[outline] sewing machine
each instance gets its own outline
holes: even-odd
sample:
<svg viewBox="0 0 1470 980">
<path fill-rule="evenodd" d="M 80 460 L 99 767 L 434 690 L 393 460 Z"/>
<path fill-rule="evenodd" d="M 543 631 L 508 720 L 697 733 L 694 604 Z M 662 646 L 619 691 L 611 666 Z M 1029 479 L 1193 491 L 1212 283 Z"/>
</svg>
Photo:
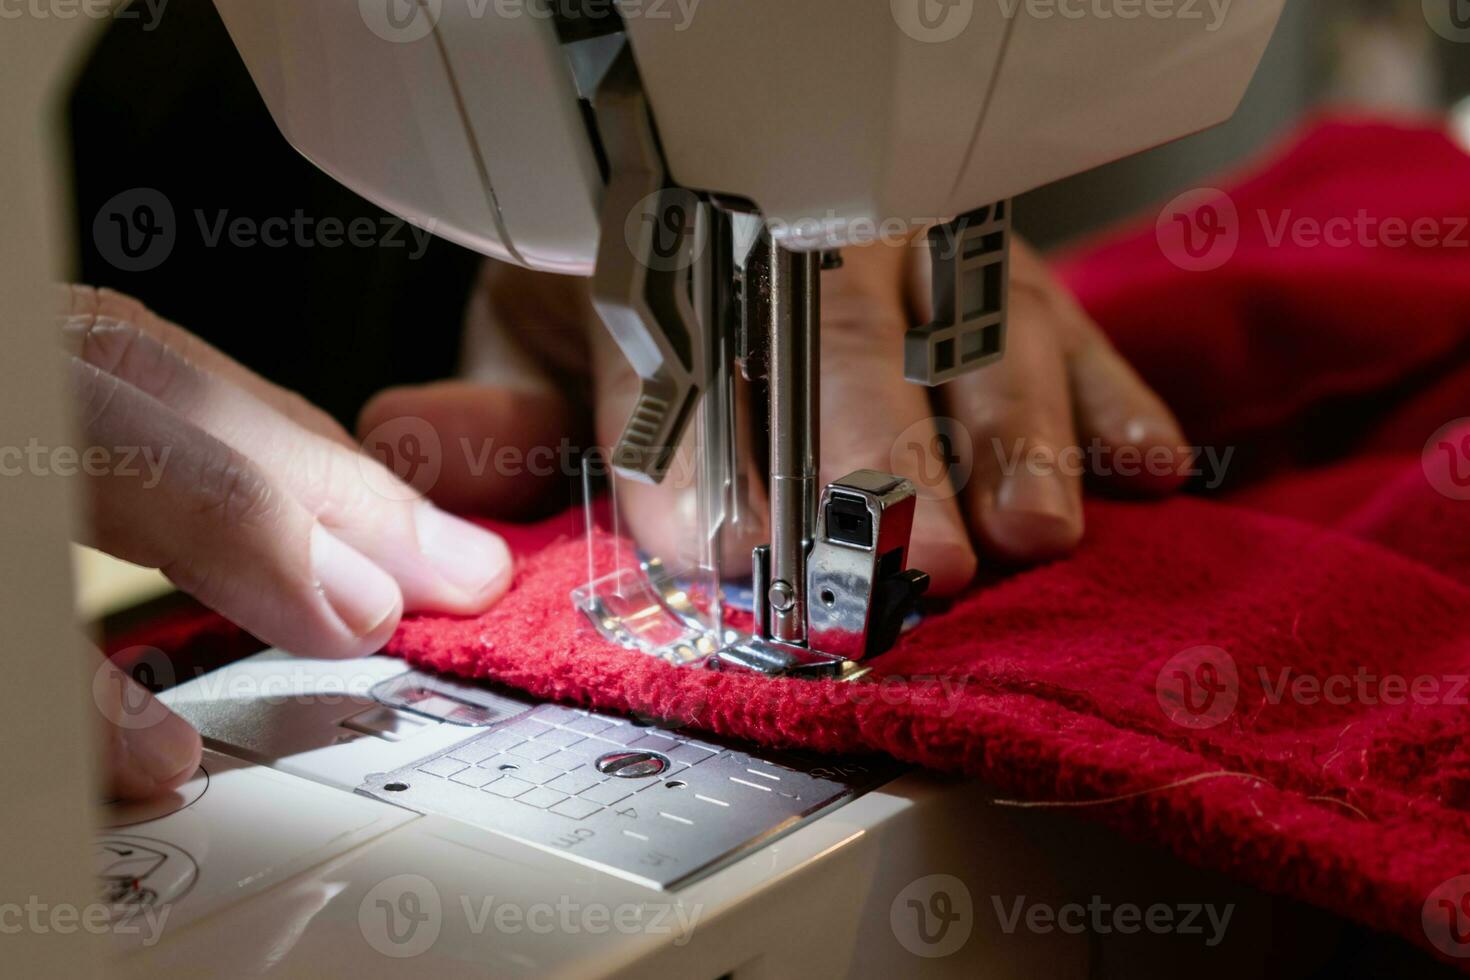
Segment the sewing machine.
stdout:
<svg viewBox="0 0 1470 980">
<path fill-rule="evenodd" d="M 1241 2 L 1213 27 L 1175 7 L 1110 17 L 971 0 L 714 0 L 677 12 L 656 3 L 216 0 L 227 26 L 284 135 L 304 154 L 355 191 L 425 228 L 499 260 L 590 278 L 596 309 L 643 383 L 637 405 L 610 458 L 621 479 L 662 481 L 678 451 L 692 451 L 700 477 L 688 551 L 595 570 L 569 602 L 614 642 L 688 667 L 862 682 L 868 664 L 892 644 L 928 582 L 906 559 L 916 492 L 906 480 L 866 469 L 817 487 L 820 279 L 842 253 L 897 220 L 928 239 L 935 320 L 908 331 L 901 370 L 915 383 L 938 385 L 1004 356 L 1011 198 L 1027 189 L 1215 124 L 1234 111 L 1284 2 Z M 1255 896 L 1164 862 L 1140 872 L 1119 842 L 1046 814 L 995 807 L 983 787 L 907 771 L 891 762 L 764 752 L 658 724 L 540 704 L 512 692 L 420 674 L 389 658 L 330 664 L 269 652 L 177 686 L 163 696 L 207 737 L 204 771 L 168 802 L 111 812 L 96 855 L 114 913 L 144 933 L 119 959 L 122 972 L 143 975 L 208 962 L 239 972 L 380 973 L 396 958 L 435 974 L 759 976 L 903 975 L 1086 976 L 1107 960 L 1229 973 L 1268 950 L 1269 908 Z M 1232 895 L 1237 924 L 1223 947 L 1014 928 L 1009 902 L 1170 893 Z M 720 541 L 742 506 L 734 487 L 736 376 L 764 387 L 769 425 L 769 542 L 750 555 L 752 631 L 734 631 L 722 617 L 727 561 Z M 158 943 L 145 942 L 150 909 L 173 917 Z"/>
<path fill-rule="evenodd" d="M 219 0 L 220 13 L 280 129 L 297 149 L 344 184 L 400 216 L 498 260 L 590 278 L 595 310 L 642 381 L 637 402 L 611 456 L 622 478 L 662 482 L 678 452 L 692 444 L 702 483 L 685 554 L 655 556 L 681 588 L 698 579 L 704 621 L 670 610 L 672 641 L 650 646 L 658 656 L 775 674 L 851 677 L 890 644 L 928 582 L 905 564 L 915 488 L 891 475 L 864 470 L 819 489 L 820 270 L 841 261 L 840 250 L 898 226 L 929 235 L 934 319 L 907 332 L 902 370 L 916 384 L 940 385 L 1004 356 L 1012 196 L 1225 120 L 1238 104 L 1282 9 L 1282 0 L 1243 2 L 1211 22 L 1193 5 L 1136 5 L 1114 12 L 1021 2 L 802 0 L 716 0 L 690 8 L 605 0 L 374 0 L 305 4 Z M 717 613 L 725 566 L 721 534 L 737 518 L 735 373 L 767 391 L 769 543 L 752 555 L 755 631 L 731 640 Z M 618 611 L 628 593 L 668 593 L 628 569 L 611 569 L 604 589 L 587 589 L 582 608 L 612 638 L 626 643 L 635 619 Z"/>
</svg>

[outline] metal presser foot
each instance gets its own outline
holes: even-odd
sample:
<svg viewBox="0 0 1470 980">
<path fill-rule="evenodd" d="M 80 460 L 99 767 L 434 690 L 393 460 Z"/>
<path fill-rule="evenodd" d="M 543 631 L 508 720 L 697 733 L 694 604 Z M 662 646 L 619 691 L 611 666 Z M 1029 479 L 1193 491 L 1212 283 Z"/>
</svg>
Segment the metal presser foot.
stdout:
<svg viewBox="0 0 1470 980">
<path fill-rule="evenodd" d="M 747 378 L 764 377 L 769 389 L 771 544 L 755 549 L 753 583 L 757 629 L 750 640 L 724 647 L 710 659 L 711 665 L 743 667 L 777 675 L 853 678 L 867 672 L 860 663 L 886 651 L 896 642 L 903 622 L 930 584 L 927 573 L 906 567 L 915 507 L 915 489 L 907 479 L 871 470 L 859 470 L 826 487 L 817 501 L 820 288 L 818 254 L 787 252 L 760 234 L 743 267 L 742 359 Z M 934 386 L 998 360 L 1004 353 L 1008 299 L 1009 203 L 1004 201 L 960 216 L 929 231 L 935 321 L 911 330 L 905 340 L 905 374 L 911 381 Z"/>
<path fill-rule="evenodd" d="M 731 391 L 737 367 L 748 380 L 765 382 L 769 407 L 769 543 L 756 548 L 752 556 L 754 633 L 746 634 L 704 621 L 680 579 L 654 559 L 594 582 L 572 594 L 575 603 L 608 639 L 680 665 L 698 663 L 714 669 L 748 669 L 772 676 L 856 679 L 868 672 L 860 663 L 889 649 L 929 584 L 928 574 L 906 567 L 916 501 L 914 486 L 907 479 L 871 470 L 858 470 L 818 492 L 818 344 L 820 255 L 784 251 L 758 230 L 742 265 L 734 261 L 734 220 L 706 203 L 697 216 L 706 223 L 704 258 L 688 282 L 703 338 L 696 348 L 708 354 L 707 374 L 695 377 L 712 430 L 733 430 Z M 717 491 L 732 489 L 730 454 L 713 452 L 705 478 Z M 638 454 L 614 452 L 614 460 L 634 461 Z M 730 283 L 715 282 L 727 269 Z"/>
<path fill-rule="evenodd" d="M 687 584 L 655 559 L 595 580 L 573 593 L 573 601 L 607 639 L 675 663 L 750 670 L 773 676 L 857 679 L 868 672 L 862 663 L 890 649 L 929 583 L 928 574 L 906 567 L 917 496 L 908 479 L 868 469 L 852 473 L 818 491 L 820 278 L 823 254 L 788 251 L 773 241 L 755 210 L 674 187 L 663 163 L 634 61 L 624 55 L 609 68 L 594 99 L 597 128 L 609 167 L 593 295 L 596 309 L 643 382 L 636 409 L 613 452 L 614 467 L 623 478 L 660 482 L 686 431 L 703 437 L 701 507 L 709 518 L 699 532 L 711 551 L 701 568 L 719 594 L 721 521 L 737 507 L 735 370 L 752 382 L 764 382 L 768 398 L 770 541 L 753 552 L 753 634 L 730 630 L 721 619 L 719 595 L 707 596 L 714 616 L 693 600 Z M 935 386 L 1004 354 L 1009 229 L 1008 201 L 936 226 L 929 235 L 936 319 L 906 336 L 904 373 L 910 380 Z"/>
<path fill-rule="evenodd" d="M 786 252 L 761 234 L 747 257 L 743 282 L 742 362 L 749 379 L 764 378 L 768 386 L 770 433 L 769 485 L 771 542 L 753 551 L 754 636 L 720 650 L 710 666 L 752 669 L 774 675 L 855 678 L 866 672 L 859 662 L 886 651 L 896 641 L 903 622 L 929 584 L 928 574 L 907 568 L 907 554 L 916 500 L 914 486 L 904 478 L 864 469 L 827 486 L 817 498 L 819 381 L 820 261 L 819 254 Z"/>
</svg>

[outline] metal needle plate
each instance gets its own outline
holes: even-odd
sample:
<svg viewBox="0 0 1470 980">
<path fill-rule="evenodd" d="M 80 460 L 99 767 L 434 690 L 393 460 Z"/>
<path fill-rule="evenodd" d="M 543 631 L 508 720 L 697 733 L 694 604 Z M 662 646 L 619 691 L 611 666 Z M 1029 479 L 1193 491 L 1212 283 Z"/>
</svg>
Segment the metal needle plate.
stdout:
<svg viewBox="0 0 1470 980">
<path fill-rule="evenodd" d="M 420 812 L 443 815 L 490 830 L 656 889 L 674 889 L 709 873 L 825 811 L 898 776 L 903 767 L 888 759 L 776 755 L 756 756 L 682 733 L 553 705 L 542 705 L 441 752 L 394 771 L 369 776 L 358 792 Z"/>
</svg>

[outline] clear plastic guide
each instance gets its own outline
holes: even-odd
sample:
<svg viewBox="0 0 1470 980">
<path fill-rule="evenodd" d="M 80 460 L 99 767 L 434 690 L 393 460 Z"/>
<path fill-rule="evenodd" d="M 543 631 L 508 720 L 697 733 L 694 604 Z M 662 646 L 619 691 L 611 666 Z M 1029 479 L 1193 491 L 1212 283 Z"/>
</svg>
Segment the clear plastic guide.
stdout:
<svg viewBox="0 0 1470 980">
<path fill-rule="evenodd" d="M 749 572 L 749 554 L 724 555 L 731 542 L 757 541 L 764 516 L 746 505 L 738 439 L 748 437 L 736 424 L 738 391 L 733 372 L 716 370 L 662 485 L 641 484 L 613 472 L 606 450 L 590 452 L 582 461 L 582 485 L 587 543 L 586 583 L 572 592 L 572 602 L 608 640 L 680 665 L 700 663 L 740 636 L 725 625 L 725 576 Z M 730 363 L 728 349 L 711 351 L 717 363 Z"/>
</svg>

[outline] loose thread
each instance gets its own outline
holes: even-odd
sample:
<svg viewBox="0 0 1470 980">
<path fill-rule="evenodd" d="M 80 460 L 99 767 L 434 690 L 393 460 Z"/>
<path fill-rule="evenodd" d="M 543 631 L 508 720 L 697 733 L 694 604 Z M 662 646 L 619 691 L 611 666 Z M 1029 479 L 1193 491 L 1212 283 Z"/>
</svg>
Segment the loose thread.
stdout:
<svg viewBox="0 0 1470 980">
<path fill-rule="evenodd" d="M 1245 772 L 1220 771 L 1198 774 L 1160 786 L 1103 799 L 1086 801 L 1042 801 L 996 800 L 991 801 L 994 805 L 1018 808 L 1058 808 L 1083 807 L 1107 805 L 1177 788 L 1212 779 L 1228 777 L 1239 778 L 1261 783 L 1269 783 L 1264 778 Z"/>
<path fill-rule="evenodd" d="M 1331 803 L 1344 808 L 1355 814 L 1362 819 L 1366 821 L 1370 820 L 1368 814 L 1362 810 L 1345 801 L 1326 796 L 1312 796 L 1305 798 L 1310 802 L 1320 802 Z"/>
</svg>

